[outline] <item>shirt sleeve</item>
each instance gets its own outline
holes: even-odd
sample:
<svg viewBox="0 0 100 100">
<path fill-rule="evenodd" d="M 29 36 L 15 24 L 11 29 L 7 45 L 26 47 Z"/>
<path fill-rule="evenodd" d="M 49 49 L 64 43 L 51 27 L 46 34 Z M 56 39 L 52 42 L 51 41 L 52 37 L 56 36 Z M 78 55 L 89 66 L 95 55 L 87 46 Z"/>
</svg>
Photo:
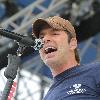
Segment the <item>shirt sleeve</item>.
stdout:
<svg viewBox="0 0 100 100">
<path fill-rule="evenodd" d="M 100 62 L 98 62 L 95 64 L 94 75 L 95 73 L 96 86 L 97 93 L 100 95 Z"/>
</svg>

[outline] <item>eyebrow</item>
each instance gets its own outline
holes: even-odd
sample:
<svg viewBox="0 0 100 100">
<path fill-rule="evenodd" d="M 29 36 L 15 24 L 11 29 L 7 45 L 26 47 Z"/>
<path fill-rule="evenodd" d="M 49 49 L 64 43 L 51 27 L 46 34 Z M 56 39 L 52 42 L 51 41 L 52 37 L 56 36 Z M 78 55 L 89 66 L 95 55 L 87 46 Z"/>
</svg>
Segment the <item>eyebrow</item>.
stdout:
<svg viewBox="0 0 100 100">
<path fill-rule="evenodd" d="M 57 29 L 50 28 L 50 32 L 56 31 L 60 31 Z M 39 36 L 44 35 L 47 33 L 41 32 L 40 31 Z"/>
<path fill-rule="evenodd" d="M 40 32 L 39 35 L 39 36 L 45 34 L 44 32 Z M 53 31 L 52 27 L 51 29 L 50 27 L 50 31 Z"/>
</svg>

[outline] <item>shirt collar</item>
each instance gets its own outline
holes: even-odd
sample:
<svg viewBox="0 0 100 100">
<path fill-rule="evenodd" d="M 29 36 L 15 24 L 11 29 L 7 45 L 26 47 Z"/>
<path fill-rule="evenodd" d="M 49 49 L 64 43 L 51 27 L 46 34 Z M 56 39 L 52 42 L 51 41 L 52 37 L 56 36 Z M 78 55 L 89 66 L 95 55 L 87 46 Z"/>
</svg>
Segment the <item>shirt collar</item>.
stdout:
<svg viewBox="0 0 100 100">
<path fill-rule="evenodd" d="M 76 73 L 75 72 L 79 71 L 80 70 L 79 66 L 80 67 L 79 65 L 72 67 L 68 69 L 54 77 L 54 82 L 59 81 L 65 78 L 66 77 L 67 78 L 72 75 Z"/>
</svg>

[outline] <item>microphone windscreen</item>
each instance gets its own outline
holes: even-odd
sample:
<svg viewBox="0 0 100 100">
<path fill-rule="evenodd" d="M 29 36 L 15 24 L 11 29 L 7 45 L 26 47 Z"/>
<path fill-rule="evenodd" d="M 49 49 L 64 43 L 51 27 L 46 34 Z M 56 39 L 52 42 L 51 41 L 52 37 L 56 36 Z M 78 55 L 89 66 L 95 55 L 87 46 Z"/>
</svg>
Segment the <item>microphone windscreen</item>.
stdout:
<svg viewBox="0 0 100 100">
<path fill-rule="evenodd" d="M 18 67 L 21 65 L 21 61 L 20 57 L 15 55 L 9 54 L 8 55 L 8 64 L 6 69 L 5 70 L 4 74 L 7 79 L 12 78 L 10 79 L 15 79 L 15 78 L 17 74 Z"/>
</svg>

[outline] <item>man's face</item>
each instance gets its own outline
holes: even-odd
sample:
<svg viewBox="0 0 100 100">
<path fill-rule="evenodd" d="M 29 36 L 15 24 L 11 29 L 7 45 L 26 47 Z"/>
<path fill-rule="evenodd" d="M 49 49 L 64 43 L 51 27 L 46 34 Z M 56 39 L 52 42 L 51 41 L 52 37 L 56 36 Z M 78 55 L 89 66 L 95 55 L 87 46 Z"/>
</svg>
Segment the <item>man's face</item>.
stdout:
<svg viewBox="0 0 100 100">
<path fill-rule="evenodd" d="M 42 60 L 43 60 L 45 64 L 51 67 L 51 68 L 55 66 L 61 66 L 66 63 L 67 63 L 68 59 L 70 59 L 69 57 L 71 49 L 70 48 L 70 43 L 68 43 L 68 37 L 66 32 L 64 31 L 53 30 L 52 28 L 46 28 L 48 29 L 43 29 L 40 33 L 39 37 L 43 40 L 44 43 L 43 48 L 41 48 L 39 52 Z"/>
</svg>

